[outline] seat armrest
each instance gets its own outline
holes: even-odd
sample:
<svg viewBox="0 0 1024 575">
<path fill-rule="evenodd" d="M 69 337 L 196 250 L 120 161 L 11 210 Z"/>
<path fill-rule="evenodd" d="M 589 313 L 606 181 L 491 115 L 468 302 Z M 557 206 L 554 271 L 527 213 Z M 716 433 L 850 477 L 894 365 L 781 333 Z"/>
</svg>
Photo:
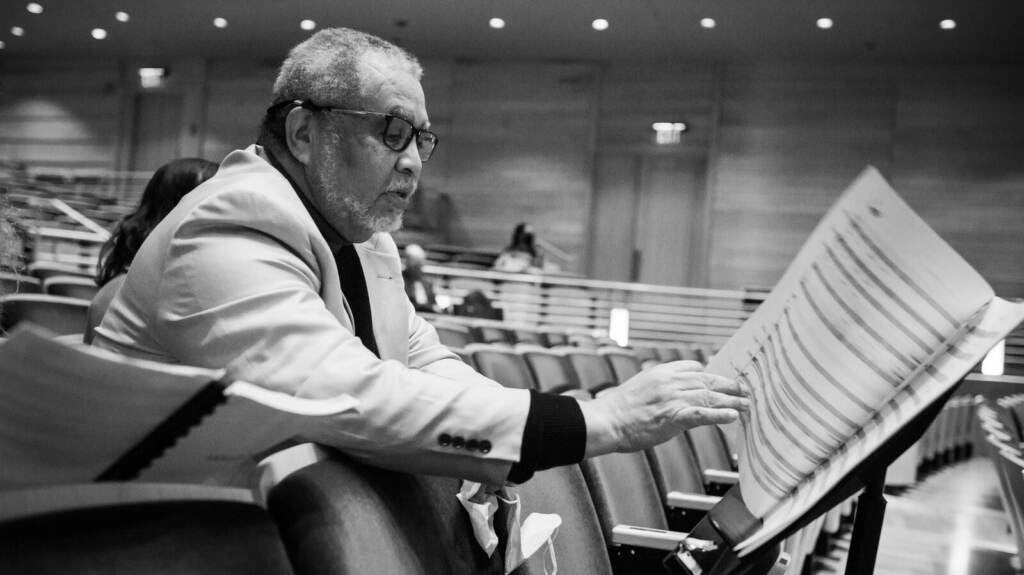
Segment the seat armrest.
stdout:
<svg viewBox="0 0 1024 575">
<path fill-rule="evenodd" d="M 714 469 L 704 469 L 703 474 L 706 482 L 711 483 L 716 483 L 728 485 L 736 485 L 739 481 L 739 472 Z"/>
<path fill-rule="evenodd" d="M 675 550 L 682 541 L 688 537 L 688 533 L 625 525 L 617 525 L 613 527 L 612 538 L 612 543 L 616 545 L 624 545 L 669 551 Z"/>
<path fill-rule="evenodd" d="M 711 509 L 720 501 L 721 497 L 708 495 L 687 493 L 676 491 L 672 491 L 666 494 L 666 503 L 669 507 L 686 509 L 691 510 L 706 511 Z"/>
</svg>

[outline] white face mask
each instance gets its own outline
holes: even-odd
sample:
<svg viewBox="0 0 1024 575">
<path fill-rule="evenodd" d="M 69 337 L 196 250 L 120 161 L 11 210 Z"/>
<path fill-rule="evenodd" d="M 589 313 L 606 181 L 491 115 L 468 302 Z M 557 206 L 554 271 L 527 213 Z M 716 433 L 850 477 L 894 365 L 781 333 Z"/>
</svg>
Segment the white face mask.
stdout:
<svg viewBox="0 0 1024 575">
<path fill-rule="evenodd" d="M 506 512 L 508 538 L 505 560 L 505 571 L 507 575 L 540 550 L 546 545 L 552 566 L 551 575 L 557 575 L 557 563 L 554 555 L 553 540 L 561 523 L 561 517 L 556 514 L 531 513 L 524 521 L 520 522 L 521 504 L 518 494 L 513 494 L 510 499 L 499 497 L 499 489 L 489 489 L 480 483 L 463 481 L 460 491 L 456 496 L 469 514 L 475 537 L 478 543 L 488 556 L 492 555 L 497 546 L 498 538 L 493 525 L 493 518 L 500 503 L 510 507 Z M 543 566 L 547 574 L 547 560 Z"/>
</svg>

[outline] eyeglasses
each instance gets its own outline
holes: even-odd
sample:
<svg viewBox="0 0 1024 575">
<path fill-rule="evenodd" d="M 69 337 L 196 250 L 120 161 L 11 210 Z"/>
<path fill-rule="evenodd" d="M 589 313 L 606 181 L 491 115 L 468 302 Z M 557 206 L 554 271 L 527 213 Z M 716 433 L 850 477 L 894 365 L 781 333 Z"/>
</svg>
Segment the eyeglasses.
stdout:
<svg viewBox="0 0 1024 575">
<path fill-rule="evenodd" d="M 316 111 L 325 111 L 367 118 L 383 118 L 385 122 L 383 130 L 380 134 L 382 141 L 386 147 L 396 152 L 403 152 L 415 138 L 418 154 L 422 162 L 427 162 L 433 153 L 438 143 L 439 139 L 436 134 L 428 130 L 418 129 L 408 121 L 395 115 L 368 111 L 347 109 L 329 106 L 322 106 L 301 100 L 279 102 L 270 107 L 268 112 L 287 105 L 304 108 Z"/>
</svg>

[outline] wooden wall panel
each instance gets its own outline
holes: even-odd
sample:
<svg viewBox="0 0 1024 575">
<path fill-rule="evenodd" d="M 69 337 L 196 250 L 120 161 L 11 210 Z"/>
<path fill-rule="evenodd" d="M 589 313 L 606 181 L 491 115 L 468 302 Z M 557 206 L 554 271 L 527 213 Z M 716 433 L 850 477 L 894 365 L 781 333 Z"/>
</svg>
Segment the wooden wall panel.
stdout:
<svg viewBox="0 0 1024 575">
<path fill-rule="evenodd" d="M 457 240 L 481 246 L 499 248 L 507 244 L 512 228 L 520 221 L 532 222 L 538 234 L 571 254 L 584 253 L 590 209 L 593 125 L 592 118 L 596 76 L 594 68 L 584 64 L 497 64 L 459 63 L 455 68 L 452 89 L 452 121 L 445 145 L 448 162 L 447 191 L 458 209 Z"/>
<path fill-rule="evenodd" d="M 998 294 L 1024 297 L 1024 128 L 1024 76 L 1019 69 L 999 68 L 991 69 L 934 68 L 906 70 L 899 82 L 900 100 L 895 135 L 893 185 L 917 212 L 992 284 Z"/>
<path fill-rule="evenodd" d="M 205 128 L 201 154 L 206 159 L 219 162 L 232 150 L 243 148 L 255 142 L 263 112 L 271 102 L 272 87 L 277 71 L 275 67 L 241 62 L 215 61 L 210 64 L 208 70 L 208 93 Z"/>
<path fill-rule="evenodd" d="M 709 287 L 773 286 L 821 216 L 864 166 L 871 163 L 886 173 L 891 167 L 891 135 L 896 103 L 895 84 L 885 68 L 816 66 L 798 67 L 774 66 L 729 66 L 724 79 L 718 158 L 715 166 L 709 262 Z"/>
<path fill-rule="evenodd" d="M 0 65 L 0 159 L 24 163 L 44 171 L 51 168 L 115 169 L 120 146 L 121 106 L 122 97 L 119 65 L 115 62 L 7 61 Z"/>
</svg>

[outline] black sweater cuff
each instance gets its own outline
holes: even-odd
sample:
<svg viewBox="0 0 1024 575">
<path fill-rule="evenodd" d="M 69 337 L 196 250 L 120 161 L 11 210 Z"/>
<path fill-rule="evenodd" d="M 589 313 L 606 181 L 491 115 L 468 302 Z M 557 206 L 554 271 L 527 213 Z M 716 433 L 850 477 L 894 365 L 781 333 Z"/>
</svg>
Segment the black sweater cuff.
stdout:
<svg viewBox="0 0 1024 575">
<path fill-rule="evenodd" d="M 531 391 L 531 403 L 524 429 L 519 462 L 513 464 L 508 475 L 508 482 L 521 483 L 531 478 L 534 472 L 558 466 L 573 464 L 582 461 L 586 445 L 586 427 L 584 418 L 576 399 L 567 396 Z"/>
</svg>

